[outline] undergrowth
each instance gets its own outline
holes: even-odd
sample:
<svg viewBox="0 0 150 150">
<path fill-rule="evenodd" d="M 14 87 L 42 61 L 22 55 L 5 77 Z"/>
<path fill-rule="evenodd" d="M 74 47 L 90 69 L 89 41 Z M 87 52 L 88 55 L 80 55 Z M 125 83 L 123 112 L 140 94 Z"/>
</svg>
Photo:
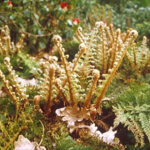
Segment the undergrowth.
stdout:
<svg viewBox="0 0 150 150">
<path fill-rule="evenodd" d="M 0 148 L 4 150 L 9 150 L 14 149 L 14 144 L 19 135 L 23 135 L 31 141 L 37 142 L 40 149 L 40 144 L 44 146 L 47 150 L 74 150 L 79 149 L 84 150 L 98 150 L 137 149 L 141 146 L 143 150 L 147 148 L 150 140 L 150 103 L 149 99 L 150 95 L 149 66 L 149 60 L 150 58 L 144 37 L 141 47 L 134 42 L 137 36 L 137 31 L 131 29 L 124 33 L 121 33 L 120 29 L 114 30 L 112 23 L 108 26 L 102 21 L 96 23 L 95 27 L 88 34 L 83 32 L 81 27 L 77 28 L 76 37 L 78 40 L 73 41 L 70 45 L 63 47 L 61 36 L 55 35 L 53 38 L 54 43 L 58 50 L 60 59 L 55 56 L 49 56 L 45 59 L 34 58 L 23 53 L 22 51 L 23 35 L 20 41 L 15 45 L 10 42 L 9 34 L 7 26 L 1 33 L 0 43 L 2 54 L 0 57 L 0 74 L 1 82 L 0 86 L 1 90 L 0 99 Z M 68 59 L 67 51 L 65 49 L 70 48 L 73 44 L 77 50 L 77 54 Z M 128 140 L 123 142 L 122 133 L 127 134 Z M 137 147 L 133 147 L 135 144 Z"/>
</svg>

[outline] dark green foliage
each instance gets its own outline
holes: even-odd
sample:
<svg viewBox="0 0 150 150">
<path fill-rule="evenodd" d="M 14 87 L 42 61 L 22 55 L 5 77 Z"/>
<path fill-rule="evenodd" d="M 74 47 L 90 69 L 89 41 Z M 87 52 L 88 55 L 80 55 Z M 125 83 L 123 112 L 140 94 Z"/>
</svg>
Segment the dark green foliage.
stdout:
<svg viewBox="0 0 150 150">
<path fill-rule="evenodd" d="M 143 147 L 144 143 L 144 136 L 145 134 L 148 139 L 150 142 L 150 125 L 149 121 L 150 117 L 150 103 L 149 99 L 150 95 L 150 85 L 145 83 L 133 83 L 135 84 L 131 84 L 129 88 L 117 98 L 116 103 L 113 107 L 113 111 L 115 112 L 116 117 L 114 122 L 114 126 L 117 127 L 120 123 L 127 127 L 134 135 L 136 140 L 136 143 L 140 143 Z"/>
<path fill-rule="evenodd" d="M 39 62 L 36 61 L 36 60 L 29 56 L 24 53 L 19 52 L 19 53 L 14 56 L 10 57 L 10 61 L 12 65 L 14 70 L 16 71 L 19 76 L 24 77 L 28 79 L 31 79 L 32 78 L 40 75 L 40 73 L 38 69 L 40 68 L 39 66 Z M 0 56 L 0 70 L 3 71 L 4 74 L 7 75 L 8 75 L 8 71 L 6 70 L 6 66 L 4 64 L 4 58 L 5 58 L 4 56 Z"/>
<path fill-rule="evenodd" d="M 11 59 L 11 63 L 13 67 L 14 65 L 14 68 L 21 77 L 28 77 L 26 78 L 30 79 L 34 77 L 39 76 L 39 72 L 38 70 L 40 67 L 38 62 L 34 59 L 27 55 L 23 53 L 18 53 L 18 55 L 16 55 L 14 59 Z"/>
<path fill-rule="evenodd" d="M 139 35 L 139 40 L 142 40 L 142 37 L 146 35 L 149 40 L 150 38 L 150 34 L 149 27 L 150 29 L 149 19 L 145 20 L 144 18 L 142 22 L 141 20 L 142 23 L 141 24 L 139 20 L 139 23 L 136 24 L 136 28 L 139 32 L 140 36 Z M 145 12 L 145 14 L 146 14 L 150 14 L 150 10 L 149 12 L 147 11 L 143 8 Z M 139 13 L 139 15 L 143 15 L 146 16 L 144 14 Z M 148 40 L 148 44 L 150 47 L 150 43 Z M 150 15 L 148 15 L 147 19 L 149 16 Z M 141 11 L 143 11 L 142 9 Z"/>
<path fill-rule="evenodd" d="M 111 145 L 109 146 L 108 145 L 103 143 L 103 142 L 98 141 L 98 140 L 91 137 L 85 137 L 85 139 L 84 138 L 82 139 L 83 141 L 80 141 L 81 143 L 74 142 L 76 141 L 70 136 L 62 136 L 56 143 L 56 147 L 55 145 L 54 150 L 108 150 L 109 147 L 109 149 L 110 150 L 120 150 L 121 147 L 115 148 L 112 146 Z M 85 145 L 83 144 L 86 143 Z M 87 140 L 85 141 L 83 140 Z"/>
<path fill-rule="evenodd" d="M 128 85 L 123 82 L 123 75 L 120 73 L 116 73 L 116 76 L 115 77 L 109 86 L 106 92 L 105 96 L 109 98 L 110 98 L 111 101 L 109 102 L 115 102 L 112 100 L 114 100 L 122 93 L 128 88 Z"/>
<path fill-rule="evenodd" d="M 52 43 L 51 39 L 53 34 L 62 34 L 64 38 L 72 37 L 76 27 L 69 26 L 68 22 L 66 21 L 70 20 L 72 23 L 72 19 L 78 16 L 73 16 L 71 15 L 77 12 L 74 7 L 76 5 L 77 1 L 73 2 L 71 2 L 67 0 L 68 5 L 72 6 L 66 11 L 62 9 L 61 9 L 59 0 L 51 1 L 47 0 L 43 1 L 37 1 L 39 0 L 33 1 L 24 0 L 22 1 L 12 1 L 12 5 L 11 9 L 8 4 L 8 1 L 1 2 L 0 9 L 1 9 L 0 16 L 0 26 L 5 26 L 3 25 L 7 24 L 11 30 L 11 35 L 14 42 L 16 42 L 19 36 L 18 31 L 25 34 L 27 36 L 26 37 L 25 41 L 27 46 L 26 49 L 28 52 L 33 54 L 42 49 L 46 50 L 47 52 L 52 47 Z M 79 9 L 79 5 L 78 8 L 76 9 Z"/>
<path fill-rule="evenodd" d="M 73 40 L 72 41 L 65 43 L 64 44 L 64 48 L 67 50 L 66 53 L 67 54 L 69 55 L 68 61 L 72 61 L 75 55 L 76 53 L 77 55 L 79 44 L 77 41 Z"/>
<path fill-rule="evenodd" d="M 139 80 L 140 82 L 144 82 L 150 84 L 150 73 L 146 73 L 148 74 L 145 74 L 144 78 L 143 76 L 140 76 Z"/>
<path fill-rule="evenodd" d="M 76 143 L 73 139 L 72 137 L 68 136 L 64 137 L 62 136 L 58 141 L 56 144 L 56 148 L 55 146 L 54 150 L 92 150 L 93 148 L 89 146 L 79 145 L 81 144 L 76 144 Z"/>
<path fill-rule="evenodd" d="M 30 114 L 32 110 L 31 108 L 29 112 L 24 111 L 20 111 L 18 115 L 17 114 L 17 119 L 15 119 L 16 114 L 15 109 L 16 108 L 11 106 L 13 105 L 8 105 L 8 106 L 5 112 L 4 111 L 5 117 L 4 119 L 4 115 L 0 114 L 1 118 L 0 123 L 0 131 L 2 135 L 1 137 L 0 135 L 0 148 L 5 150 L 12 149 L 13 147 L 14 142 L 20 133 L 21 132 L 24 130 L 26 130 L 28 126 L 30 126 L 32 122 L 31 118 L 33 115 L 31 116 Z"/>
<path fill-rule="evenodd" d="M 149 148 L 149 144 L 147 144 L 143 147 L 138 146 L 136 147 L 131 145 L 127 145 L 126 150 L 148 150 Z"/>
</svg>

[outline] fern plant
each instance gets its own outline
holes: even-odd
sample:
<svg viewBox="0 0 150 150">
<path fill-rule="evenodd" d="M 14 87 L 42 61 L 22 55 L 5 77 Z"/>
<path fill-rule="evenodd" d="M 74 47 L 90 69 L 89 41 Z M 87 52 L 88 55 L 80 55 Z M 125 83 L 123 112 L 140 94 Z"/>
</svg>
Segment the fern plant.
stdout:
<svg viewBox="0 0 150 150">
<path fill-rule="evenodd" d="M 6 26 L 2 28 L 0 38 L 0 54 L 4 56 L 9 56 L 7 55 L 12 56 L 14 55 L 21 50 L 23 41 L 25 37 L 25 36 L 23 33 L 18 43 L 15 45 L 14 42 L 11 42 L 10 33 L 10 31 L 7 25 Z"/>
<path fill-rule="evenodd" d="M 24 36 L 23 34 L 20 40 L 16 45 L 12 42 L 11 42 L 8 25 L 7 27 L 6 25 L 1 31 L 0 42 L 0 50 L 1 58 L 3 61 L 3 63 L 1 62 L 0 78 L 3 85 L 1 85 L 3 90 L 6 94 L 1 96 L 0 107 L 0 135 L 1 133 L 0 140 L 0 149 L 7 150 L 12 149 L 15 141 L 19 134 L 28 128 L 28 126 L 32 125 L 33 121 L 34 116 L 35 118 L 35 113 L 33 113 L 33 109 L 35 109 L 30 105 L 29 104 L 29 96 L 27 92 L 28 87 L 23 85 L 19 80 L 19 78 L 15 71 L 10 62 L 12 58 L 16 60 L 20 57 L 15 56 L 20 54 L 20 49 L 21 51 Z M 32 115 L 28 115 L 31 113 L 32 111 Z"/>
<path fill-rule="evenodd" d="M 57 63 L 52 60 L 48 60 L 50 61 L 49 69 L 46 69 L 48 72 L 45 77 L 42 88 L 40 89 L 45 89 L 45 88 L 49 89 L 49 95 L 46 99 L 46 106 L 50 106 L 52 104 L 52 100 L 60 98 L 60 96 L 63 96 L 64 102 L 68 105 L 73 106 L 77 106 L 79 100 L 82 102 L 84 108 L 90 108 L 91 99 L 95 94 L 94 106 L 97 110 L 101 103 L 107 88 L 114 76 L 116 71 L 121 63 L 121 61 L 123 58 L 129 45 L 134 41 L 138 34 L 135 30 L 133 30 L 127 33 L 125 39 L 123 39 L 119 29 L 113 32 L 113 27 L 111 24 L 108 28 L 103 22 L 97 22 L 95 28 L 87 35 L 83 35 L 81 31 L 82 29 L 79 27 L 76 33 L 77 38 L 81 44 L 79 46 L 79 52 L 75 56 L 72 62 L 67 62 L 67 56 L 64 55 L 65 50 L 61 43 L 62 40 L 60 36 L 56 35 L 53 39 L 55 44 L 58 48 L 60 54 L 61 60 L 61 66 L 56 65 Z M 62 74 L 56 75 L 56 70 Z M 55 89 L 53 92 L 56 94 L 52 94 L 52 87 Z M 45 95 L 40 95 L 43 97 Z"/>
<path fill-rule="evenodd" d="M 53 38 L 54 43 L 57 47 L 60 55 L 61 60 L 59 63 L 56 57 L 50 56 L 48 61 L 43 61 L 42 64 L 44 71 L 43 77 L 40 82 L 40 86 L 39 95 L 35 96 L 34 99 L 35 108 L 39 111 L 44 113 L 48 117 L 53 116 L 55 109 L 58 116 L 62 116 L 62 120 L 67 122 L 68 127 L 71 133 L 77 129 L 78 130 L 81 128 L 88 128 L 91 132 L 94 126 L 94 130 L 98 128 L 93 124 L 97 115 L 101 115 L 101 104 L 103 100 L 105 93 L 124 57 L 128 48 L 131 44 L 136 38 L 138 34 L 136 30 L 131 30 L 122 35 L 120 29 L 114 30 L 112 25 L 108 26 L 103 22 L 97 22 L 93 30 L 88 34 L 83 34 L 81 26 L 77 29 L 76 36 L 79 42 L 79 50 L 74 59 L 70 62 L 66 59 L 69 57 L 65 54 L 65 50 L 62 44 L 62 39 L 59 35 L 55 35 Z M 99 125 L 107 127 L 103 121 L 99 121 Z M 98 132 L 100 137 L 101 139 L 101 134 L 102 133 Z M 110 130 L 113 134 L 117 133 Z M 94 133 L 88 133 L 95 136 Z M 58 105 L 59 102 L 62 105 Z"/>
<path fill-rule="evenodd" d="M 133 45 L 130 50 L 129 49 L 126 55 L 129 62 L 130 67 L 134 68 L 134 70 L 139 72 L 141 75 L 145 75 L 148 71 L 149 73 L 149 65 L 150 57 L 149 48 L 147 46 L 147 39 L 144 35 L 142 42 L 141 46 L 140 47 L 137 43 L 133 43 Z"/>
<path fill-rule="evenodd" d="M 144 138 L 145 134 L 150 143 L 150 103 L 149 99 L 150 95 L 150 85 L 146 83 L 142 83 L 138 84 L 139 83 L 133 83 L 135 84 L 131 84 L 129 88 L 126 90 L 117 98 L 116 103 L 113 107 L 113 110 L 116 116 L 115 120 L 114 121 L 114 127 L 117 127 L 120 123 L 127 127 L 128 130 L 132 132 L 134 136 L 136 141 L 136 145 L 141 144 L 142 147 L 145 143 L 145 142 Z"/>
<path fill-rule="evenodd" d="M 15 140 L 22 130 L 26 129 L 28 125 L 32 123 L 32 120 L 29 114 L 32 109 L 33 108 L 29 109 L 30 107 L 27 108 L 28 104 L 29 106 L 28 96 L 26 93 L 26 87 L 23 87 L 19 81 L 18 83 L 18 78 L 15 73 L 10 63 L 10 61 L 9 57 L 4 58 L 4 62 L 11 76 L 11 79 L 7 80 L 5 76 L 1 70 L 0 73 L 0 77 L 4 85 L 6 91 L 10 98 L 2 98 L 3 100 L 1 104 L 1 109 L 2 107 L 7 108 L 1 112 L 2 118 L 2 119 L 0 122 L 0 129 L 3 135 L 1 138 L 0 143 L 1 149 L 3 149 L 5 150 L 12 146 L 12 144 Z M 10 115 L 11 117 L 8 116 Z"/>
</svg>

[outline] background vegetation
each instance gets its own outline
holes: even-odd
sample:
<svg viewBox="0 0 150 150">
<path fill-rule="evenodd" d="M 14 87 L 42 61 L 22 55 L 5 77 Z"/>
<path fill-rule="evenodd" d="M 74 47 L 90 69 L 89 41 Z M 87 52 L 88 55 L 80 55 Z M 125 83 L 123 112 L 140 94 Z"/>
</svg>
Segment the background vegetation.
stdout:
<svg viewBox="0 0 150 150">
<path fill-rule="evenodd" d="M 23 77 L 28 80 L 39 77 L 44 77 L 40 69 L 32 69 L 35 68 L 40 68 L 39 59 L 47 59 L 48 56 L 52 54 L 59 57 L 58 51 L 54 45 L 52 39 L 53 35 L 59 34 L 63 39 L 63 44 L 69 55 L 69 60 L 72 60 L 77 52 L 79 44 L 74 38 L 74 34 L 78 26 L 83 27 L 84 32 L 90 32 L 96 21 L 102 21 L 108 25 L 113 24 L 114 28 L 120 28 L 123 32 L 131 28 L 138 30 L 139 35 L 137 41 L 137 48 L 142 42 L 143 36 L 147 36 L 147 45 L 150 46 L 150 0 L 119 0 L 81 0 L 68 0 L 64 1 L 56 0 L 0 0 L 0 30 L 4 29 L 5 25 L 9 26 L 11 39 L 15 44 L 19 41 L 21 34 L 25 34 L 24 42 L 22 47 L 23 51 L 11 56 L 11 64 L 18 75 Z M 118 131 L 117 135 L 120 139 L 121 143 L 125 146 L 127 150 L 133 149 L 137 150 L 139 149 L 148 150 L 150 138 L 149 107 L 150 72 L 148 68 L 144 73 L 139 72 L 141 65 L 137 66 L 131 67 L 128 58 L 125 58 L 114 80 L 107 90 L 106 95 L 109 99 L 113 97 L 113 100 L 104 102 L 102 106 L 104 113 L 99 119 L 102 119 L 107 125 L 112 125 L 113 120 Z M 6 126 L 0 125 L 0 133 L 2 136 L 1 147 L 5 146 L 3 145 L 4 139 L 11 143 L 11 139 L 16 140 L 18 135 L 18 130 L 32 141 L 36 141 L 39 143 L 43 135 L 44 137 L 43 144 L 48 150 L 51 149 L 58 150 L 62 149 L 66 150 L 71 149 L 88 149 L 86 150 L 95 149 L 118 149 L 114 147 L 85 136 L 81 136 L 82 138 L 78 139 L 78 136 L 70 135 L 65 124 L 58 119 L 51 118 L 47 119 L 39 112 L 32 113 L 34 109 L 32 99 L 38 92 L 40 88 L 36 87 L 32 88 L 28 87 L 26 93 L 30 96 L 29 100 L 31 105 L 23 110 L 19 115 L 20 118 L 24 118 L 23 120 L 19 119 L 14 122 L 15 114 L 15 105 L 10 102 L 10 98 L 6 97 L 0 97 L 0 123 L 2 122 Z M 8 71 L 3 63 L 4 56 L 0 55 L 0 68 L 9 80 L 11 78 Z M 0 80 L 0 87 L 2 92 L 6 92 Z M 44 136 L 42 125 L 38 120 L 44 120 Z M 13 147 L 6 145 L 5 147 L 11 149 Z M 108 119 L 104 117 L 109 115 Z M 136 142 L 137 147 L 134 147 Z M 146 53 L 148 54 L 149 49 Z M 138 133 L 134 131 L 139 131 Z"/>
<path fill-rule="evenodd" d="M 8 0 L 4 0 L 6 1 L 1 1 L 0 10 L 0 26 L 3 27 L 6 23 L 9 27 L 11 32 L 11 37 L 15 43 L 19 38 L 21 34 L 19 33 L 25 33 L 26 37 L 26 48 L 27 52 L 31 53 L 35 53 L 43 50 L 50 51 L 52 46 L 52 35 L 57 33 L 61 34 L 61 36 L 67 40 L 71 39 L 77 27 L 72 23 L 73 18 L 78 18 L 80 21 L 80 25 L 85 27 L 85 30 L 90 30 L 92 25 L 98 20 L 102 20 L 107 22 L 108 24 L 112 23 L 117 29 L 118 27 L 122 30 L 125 30 L 130 27 L 138 30 L 141 39 L 144 35 L 148 37 L 150 36 L 149 26 L 149 22 L 150 8 L 149 9 L 150 2 L 147 0 L 142 1 L 137 0 L 131 1 L 126 1 L 122 0 L 118 1 L 113 0 L 113 1 L 94 0 L 92 1 L 88 0 L 78 1 L 79 0 L 72 1 L 68 1 L 70 0 L 65 1 L 69 7 L 62 8 L 60 4 L 61 1 L 57 0 L 53 1 L 45 0 L 34 0 L 36 1 L 28 0 L 13 0 L 11 6 Z"/>
</svg>

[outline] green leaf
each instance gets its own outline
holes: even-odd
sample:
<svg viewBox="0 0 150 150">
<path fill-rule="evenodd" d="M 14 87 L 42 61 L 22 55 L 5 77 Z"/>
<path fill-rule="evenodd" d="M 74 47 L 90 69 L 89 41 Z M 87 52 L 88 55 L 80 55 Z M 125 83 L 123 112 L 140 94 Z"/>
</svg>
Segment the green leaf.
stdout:
<svg viewBox="0 0 150 150">
<path fill-rule="evenodd" d="M 5 116 L 1 114 L 0 115 L 0 121 L 4 120 Z"/>
<path fill-rule="evenodd" d="M 29 10 L 30 9 L 26 9 L 24 12 L 24 14 L 28 17 L 30 17 L 30 13 L 31 14 Z"/>
<path fill-rule="evenodd" d="M 9 16 L 10 20 L 14 20 L 16 16 L 13 14 Z"/>
<path fill-rule="evenodd" d="M 29 1 L 27 0 L 23 0 L 23 3 L 27 3 Z"/>
<path fill-rule="evenodd" d="M 44 42 L 39 42 L 40 47 L 43 49 L 47 46 L 46 45 Z"/>
<path fill-rule="evenodd" d="M 35 18 L 39 20 L 39 14 L 38 16 L 35 12 L 34 14 Z"/>
<path fill-rule="evenodd" d="M 43 32 L 40 28 L 38 31 L 38 35 L 39 33 L 40 35 L 44 33 Z"/>
</svg>

